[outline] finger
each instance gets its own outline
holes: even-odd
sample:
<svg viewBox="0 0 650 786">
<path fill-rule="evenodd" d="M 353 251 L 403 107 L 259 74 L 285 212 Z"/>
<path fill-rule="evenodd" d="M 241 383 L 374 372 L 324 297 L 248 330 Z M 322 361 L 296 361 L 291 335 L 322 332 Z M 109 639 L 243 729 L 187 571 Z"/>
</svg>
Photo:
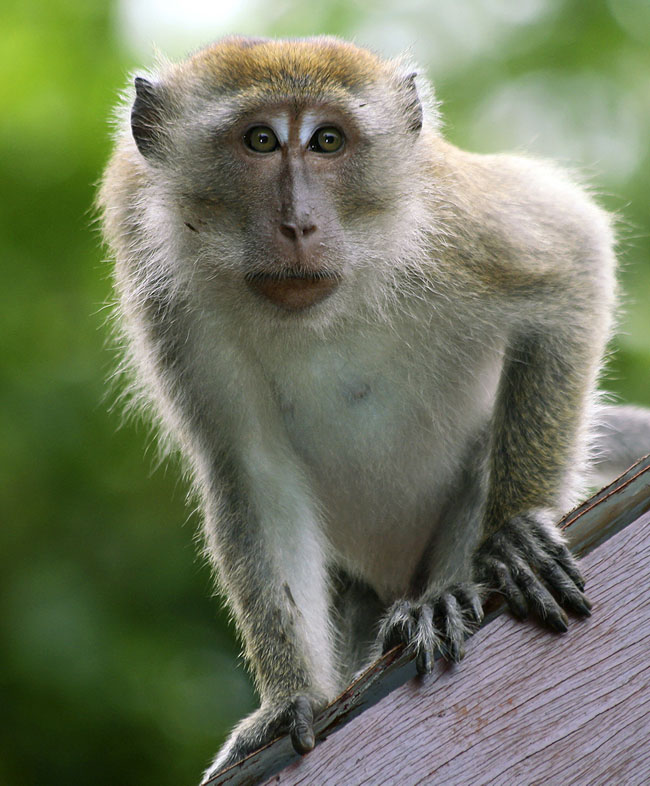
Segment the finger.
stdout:
<svg viewBox="0 0 650 786">
<path fill-rule="evenodd" d="M 315 745 L 315 738 L 313 726 L 313 710 L 310 702 L 305 696 L 299 696 L 293 703 L 291 710 L 292 717 L 291 730 L 291 738 L 294 749 L 301 755 L 311 751 Z"/>
<path fill-rule="evenodd" d="M 528 606 L 526 599 L 514 580 L 508 567 L 503 562 L 493 559 L 488 562 L 486 574 L 501 592 L 502 592 L 513 615 L 519 619 L 525 619 L 528 615 Z"/>
<path fill-rule="evenodd" d="M 448 660 L 457 663 L 461 661 L 465 654 L 464 642 L 465 630 L 463 616 L 459 603 L 453 594 L 447 593 L 442 596 L 436 606 L 436 614 L 439 620 L 438 625 L 443 634 L 444 648 Z"/>
<path fill-rule="evenodd" d="M 382 655 L 400 644 L 408 645 L 414 637 L 416 628 L 410 604 L 406 602 L 401 602 L 394 607 L 386 624 L 383 635 Z"/>
<path fill-rule="evenodd" d="M 435 649 L 437 648 L 439 641 L 438 635 L 433 623 L 433 611 L 430 605 L 424 603 L 420 610 L 415 637 L 416 661 L 416 669 L 418 673 L 422 675 L 430 673 L 433 667 Z"/>
<path fill-rule="evenodd" d="M 480 625 L 484 618 L 484 614 L 478 590 L 475 584 L 463 585 L 456 590 L 455 593 L 467 622 L 473 627 Z"/>
<path fill-rule="evenodd" d="M 575 584 L 560 566 L 552 560 L 546 560 L 539 567 L 539 573 L 553 593 L 557 596 L 563 607 L 577 614 L 585 616 L 590 616 L 591 612 L 591 603 L 587 597 L 577 588 Z"/>
<path fill-rule="evenodd" d="M 585 580 L 578 566 L 578 562 L 565 544 L 555 544 L 551 554 L 555 560 L 574 583 L 581 592 L 585 587 Z"/>
<path fill-rule="evenodd" d="M 537 540 L 541 545 L 544 551 L 554 559 L 577 586 L 580 591 L 584 590 L 585 585 L 585 581 L 580 570 L 576 559 L 567 545 L 560 540 L 561 534 L 554 528 L 551 535 L 548 529 L 538 523 L 532 522 L 532 528 Z"/>
<path fill-rule="evenodd" d="M 520 563 L 513 568 L 513 576 L 516 582 L 529 605 L 534 610 L 541 621 L 557 632 L 566 632 L 568 628 L 568 618 L 566 614 L 557 603 L 551 594 L 534 574 L 527 565 Z"/>
<path fill-rule="evenodd" d="M 426 647 L 422 647 L 418 651 L 415 662 L 417 673 L 421 675 L 429 674 L 432 670 L 433 666 L 433 655 L 430 649 Z"/>
</svg>

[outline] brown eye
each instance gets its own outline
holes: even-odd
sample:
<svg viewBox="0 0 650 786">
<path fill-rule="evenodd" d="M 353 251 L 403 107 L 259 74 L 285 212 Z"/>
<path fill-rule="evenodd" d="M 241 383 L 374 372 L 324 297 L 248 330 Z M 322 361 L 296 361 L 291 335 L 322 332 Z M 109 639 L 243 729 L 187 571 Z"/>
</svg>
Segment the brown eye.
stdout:
<svg viewBox="0 0 650 786">
<path fill-rule="evenodd" d="M 344 136 L 339 130 L 333 127 L 324 127 L 317 130 L 312 137 L 309 144 L 309 149 L 314 152 L 323 153 L 333 153 L 338 151 L 343 147 L 344 141 Z"/>
<path fill-rule="evenodd" d="M 277 149 L 278 145 L 278 141 L 276 136 L 272 129 L 266 126 L 255 126 L 247 131 L 244 137 L 244 141 L 247 146 L 256 152 L 263 153 L 270 153 Z"/>
</svg>

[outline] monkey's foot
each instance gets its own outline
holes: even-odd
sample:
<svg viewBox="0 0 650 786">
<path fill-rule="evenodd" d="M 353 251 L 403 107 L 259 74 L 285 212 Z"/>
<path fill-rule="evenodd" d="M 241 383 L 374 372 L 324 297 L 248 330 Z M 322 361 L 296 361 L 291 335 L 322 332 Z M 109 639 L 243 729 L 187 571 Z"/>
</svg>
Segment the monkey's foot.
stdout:
<svg viewBox="0 0 650 786">
<path fill-rule="evenodd" d="M 465 656 L 464 639 L 477 628 L 483 618 L 483 614 L 478 585 L 465 583 L 453 586 L 440 594 L 420 602 L 404 600 L 395 602 L 382 622 L 379 635 L 384 653 L 398 644 L 403 644 L 416 654 L 416 666 L 418 673 L 423 674 L 431 671 L 436 650 L 448 660 L 458 662 Z"/>
<path fill-rule="evenodd" d="M 306 694 L 298 694 L 286 700 L 263 706 L 239 723 L 204 774 L 203 781 L 220 771 L 242 759 L 283 734 L 289 733 L 294 749 L 301 754 L 305 754 L 314 748 L 315 740 L 313 725 L 314 713 L 324 705 L 325 701 Z"/>
<path fill-rule="evenodd" d="M 564 609 L 583 616 L 590 615 L 591 603 L 583 593 L 584 581 L 575 559 L 563 541 L 558 529 L 535 514 L 528 514 L 514 518 L 487 539 L 477 552 L 474 559 L 476 579 L 488 589 L 502 593 L 514 615 L 522 619 L 527 617 L 529 610 L 533 611 L 542 622 L 554 630 L 564 633 L 568 628 L 568 618 Z"/>
</svg>

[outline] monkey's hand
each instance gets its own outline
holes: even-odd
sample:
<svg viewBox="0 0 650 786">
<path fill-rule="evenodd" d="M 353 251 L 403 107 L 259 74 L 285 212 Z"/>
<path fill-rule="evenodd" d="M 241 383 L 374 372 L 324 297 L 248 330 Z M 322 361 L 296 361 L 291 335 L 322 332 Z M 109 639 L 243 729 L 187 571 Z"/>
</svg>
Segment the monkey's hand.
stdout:
<svg viewBox="0 0 650 786">
<path fill-rule="evenodd" d="M 392 605 L 382 623 L 379 635 L 384 653 L 401 643 L 416 654 L 416 667 L 419 674 L 431 672 L 434 656 L 437 650 L 448 660 L 458 662 L 465 656 L 464 639 L 478 627 L 483 618 L 479 586 L 472 583 L 456 584 L 440 594 L 433 594 L 418 602 L 401 600 Z"/>
<path fill-rule="evenodd" d="M 263 703 L 261 707 L 238 724 L 210 766 L 204 774 L 203 781 L 229 766 L 239 761 L 283 734 L 289 732 L 294 749 L 301 754 L 305 754 L 314 748 L 315 740 L 313 725 L 314 713 L 324 706 L 324 700 L 302 692 L 282 701 Z"/>
<path fill-rule="evenodd" d="M 475 579 L 488 590 L 497 591 L 503 594 L 512 613 L 520 619 L 526 618 L 530 609 L 546 625 L 555 631 L 564 632 L 568 629 L 568 618 L 564 609 L 583 616 L 590 615 L 591 603 L 583 593 L 584 581 L 575 559 L 563 541 L 557 528 L 534 513 L 515 517 L 491 535 L 478 549 L 474 558 Z"/>
</svg>

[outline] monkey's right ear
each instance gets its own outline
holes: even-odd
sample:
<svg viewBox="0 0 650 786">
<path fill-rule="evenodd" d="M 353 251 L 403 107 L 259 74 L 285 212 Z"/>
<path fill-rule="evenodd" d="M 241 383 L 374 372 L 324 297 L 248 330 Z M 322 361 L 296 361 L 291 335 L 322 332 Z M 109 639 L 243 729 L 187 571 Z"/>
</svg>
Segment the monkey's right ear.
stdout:
<svg viewBox="0 0 650 786">
<path fill-rule="evenodd" d="M 163 104 L 160 87 L 141 77 L 136 77 L 134 82 L 136 91 L 136 97 L 131 110 L 131 127 L 133 136 L 139 151 L 146 158 L 152 158 L 161 159 L 164 139 L 164 133 L 163 129 L 164 121 Z"/>
<path fill-rule="evenodd" d="M 403 79 L 403 86 L 406 96 L 406 105 L 409 130 L 418 135 L 423 125 L 423 111 L 421 102 L 418 94 L 416 82 L 417 72 L 412 72 Z"/>
</svg>

